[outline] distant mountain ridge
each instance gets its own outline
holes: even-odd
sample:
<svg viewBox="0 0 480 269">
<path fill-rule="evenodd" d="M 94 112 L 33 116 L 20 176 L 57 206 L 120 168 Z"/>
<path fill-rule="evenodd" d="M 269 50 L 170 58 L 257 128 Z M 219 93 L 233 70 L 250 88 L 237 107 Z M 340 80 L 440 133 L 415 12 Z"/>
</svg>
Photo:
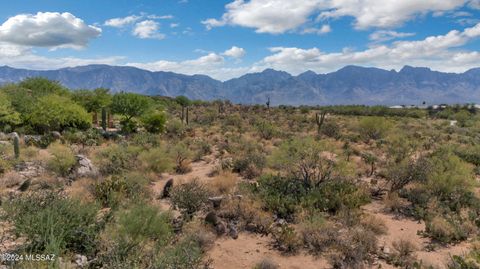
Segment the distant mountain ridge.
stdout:
<svg viewBox="0 0 480 269">
<path fill-rule="evenodd" d="M 355 66 L 347 66 L 335 72 L 320 74 L 310 71 L 294 76 L 286 72 L 269 69 L 259 73 L 251 73 L 223 82 L 204 75 L 186 75 L 169 72 L 153 72 L 132 67 L 101 65 L 89 65 L 83 66 L 43 71 L 11 68 L 7 66 L 0 67 L 0 84 L 17 82 L 29 77 L 39 76 L 59 81 L 68 88 L 79 89 L 110 88 L 113 92 L 126 91 L 150 95 L 175 96 L 184 95 L 192 99 L 212 100 L 217 99 L 228 99 L 235 103 L 243 103 L 247 104 L 264 103 L 270 97 L 272 105 L 316 105 L 357 104 L 374 105 L 421 104 L 424 100 L 428 104 L 451 103 L 480 103 L 480 68 L 475 68 L 460 74 L 433 71 L 428 68 L 406 66 L 399 71 Z"/>
</svg>

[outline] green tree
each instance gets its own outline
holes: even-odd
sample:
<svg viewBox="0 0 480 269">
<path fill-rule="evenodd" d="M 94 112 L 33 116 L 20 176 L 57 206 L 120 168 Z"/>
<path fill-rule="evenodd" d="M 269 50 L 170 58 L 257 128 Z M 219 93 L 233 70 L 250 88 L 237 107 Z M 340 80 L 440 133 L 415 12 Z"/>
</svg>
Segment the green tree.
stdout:
<svg viewBox="0 0 480 269">
<path fill-rule="evenodd" d="M 90 117 L 84 108 L 74 102 L 70 99 L 66 97 L 55 95 L 50 95 L 39 98 L 33 109 L 32 113 L 30 114 L 28 123 L 39 132 L 62 131 L 67 128 L 86 129 L 90 127 Z"/>
<path fill-rule="evenodd" d="M 137 94 L 131 93 L 118 93 L 113 96 L 111 108 L 112 108 L 112 112 L 122 115 L 124 118 L 122 121 L 122 126 L 123 130 L 127 132 L 131 132 L 135 130 L 136 124 L 133 120 L 133 118 L 142 116 L 146 111 L 148 111 L 151 105 L 151 101 L 148 97 Z"/>
<path fill-rule="evenodd" d="M 4 93 L 0 91 L 0 129 L 3 129 L 5 126 L 10 125 L 16 125 L 21 123 L 20 117 L 19 113 L 15 111 L 8 96 Z"/>
<path fill-rule="evenodd" d="M 165 129 L 166 118 L 165 113 L 164 113 L 160 111 L 153 111 L 155 112 L 147 113 L 141 118 L 143 125 L 148 132 L 153 133 L 160 133 L 164 131 Z"/>
<path fill-rule="evenodd" d="M 99 88 L 92 90 L 78 90 L 73 92 L 72 96 L 73 100 L 83 106 L 89 113 L 93 113 L 94 117 L 94 123 L 97 124 L 98 122 L 98 113 L 100 110 L 110 106 L 112 101 L 112 97 L 109 93 L 109 89 Z"/>
<path fill-rule="evenodd" d="M 31 77 L 33 78 L 28 78 L 19 83 L 19 87 L 30 90 L 31 91 L 31 95 L 35 97 L 39 97 L 53 94 L 62 95 L 67 95 L 69 94 L 68 90 L 64 87 L 57 81 L 53 81 L 46 78 L 40 77 Z"/>
</svg>

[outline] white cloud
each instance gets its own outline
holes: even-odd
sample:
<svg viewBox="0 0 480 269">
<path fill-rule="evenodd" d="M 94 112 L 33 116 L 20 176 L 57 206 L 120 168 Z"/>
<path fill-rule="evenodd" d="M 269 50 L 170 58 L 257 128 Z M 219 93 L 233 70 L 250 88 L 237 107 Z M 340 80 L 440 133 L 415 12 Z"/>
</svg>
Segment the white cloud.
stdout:
<svg viewBox="0 0 480 269">
<path fill-rule="evenodd" d="M 321 28 L 307 28 L 302 31 L 302 33 L 307 34 L 313 34 L 311 33 L 320 34 L 324 34 L 328 33 L 332 31 L 330 26 L 328 25 L 322 25 Z"/>
<path fill-rule="evenodd" d="M 121 28 L 134 23 L 140 19 L 142 17 L 140 16 L 132 15 L 130 16 L 129 16 L 121 18 L 113 18 L 106 21 L 105 21 L 104 25 L 117 28 Z"/>
<path fill-rule="evenodd" d="M 380 31 L 376 31 L 371 34 L 370 33 L 369 39 L 375 42 L 381 42 L 388 41 L 394 39 L 408 37 L 413 36 L 416 34 L 414 33 L 398 32 L 389 30 L 378 30 Z"/>
<path fill-rule="evenodd" d="M 171 23 L 170 26 L 170 28 L 175 28 L 179 26 L 179 23 Z"/>
<path fill-rule="evenodd" d="M 134 28 L 132 32 L 133 35 L 138 37 L 142 39 L 162 39 L 166 38 L 164 34 L 158 32 L 161 25 L 157 22 L 152 20 L 145 20 L 138 23 L 136 23 Z"/>
<path fill-rule="evenodd" d="M 172 19 L 175 17 L 172 15 L 147 15 L 146 18 L 151 19 L 161 19 L 165 20 Z"/>
<path fill-rule="evenodd" d="M 201 22 L 209 29 L 226 25 L 235 25 L 244 27 L 253 28 L 259 33 L 266 33 L 277 34 L 295 30 L 307 23 L 319 22 L 330 18 L 353 17 L 355 28 L 360 29 L 365 29 L 373 27 L 384 28 L 392 28 L 421 15 L 432 13 L 439 15 L 459 8 L 468 4 L 471 8 L 480 6 L 480 0 L 382 0 L 306 0 L 302 1 L 280 0 L 236 0 L 226 5 L 226 11 L 220 19 L 209 18 Z M 311 17 L 317 17 L 316 21 Z M 319 31 L 310 31 L 317 33 Z"/>
<path fill-rule="evenodd" d="M 232 47 L 224 52 L 223 55 L 234 58 L 242 58 L 246 53 L 245 49 L 239 47 L 233 46 Z"/>
<path fill-rule="evenodd" d="M 261 70 L 265 68 L 274 68 L 297 74 L 309 69 L 320 73 L 333 71 L 347 65 L 361 65 L 373 66 L 388 69 L 398 69 L 407 64 L 415 66 L 425 66 L 430 67 L 436 70 L 452 72 L 462 72 L 470 68 L 477 67 L 480 59 L 480 53 L 475 51 L 465 51 L 458 49 L 473 39 L 480 37 L 480 23 L 475 26 L 459 31 L 455 30 L 451 31 L 444 35 L 434 36 L 428 37 L 422 40 L 412 41 L 398 41 L 388 46 L 384 45 L 375 46 L 362 51 L 354 51 L 349 49 L 338 52 L 326 53 L 317 48 L 306 49 L 291 47 L 275 47 L 270 49 L 273 54 L 266 57 L 252 67 L 252 70 Z"/>
<path fill-rule="evenodd" d="M 100 28 L 90 25 L 85 24 L 84 21 L 76 17 L 70 13 L 46 12 L 39 12 L 36 14 L 21 14 L 7 19 L 0 27 L 0 42 L 18 46 L 33 47 L 44 47 L 53 49 L 60 48 L 69 48 L 80 49 L 86 47 L 90 40 L 99 36 L 102 32 Z"/>
</svg>

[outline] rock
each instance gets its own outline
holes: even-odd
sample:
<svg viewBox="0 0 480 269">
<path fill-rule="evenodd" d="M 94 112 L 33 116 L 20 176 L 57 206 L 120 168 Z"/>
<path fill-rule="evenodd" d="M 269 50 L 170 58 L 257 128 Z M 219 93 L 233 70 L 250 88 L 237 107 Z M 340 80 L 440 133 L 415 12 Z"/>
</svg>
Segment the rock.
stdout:
<svg viewBox="0 0 480 269">
<path fill-rule="evenodd" d="M 211 197 L 207 199 L 211 202 L 212 202 L 214 208 L 219 208 L 224 198 L 223 196 L 219 196 L 217 197 Z"/>
<path fill-rule="evenodd" d="M 215 212 L 212 211 L 208 213 L 205 217 L 205 222 L 208 224 L 212 224 L 210 225 L 216 226 L 219 222 L 219 220 Z"/>
<path fill-rule="evenodd" d="M 18 190 L 22 192 L 25 192 L 30 186 L 31 182 L 31 178 L 29 178 L 23 182 L 19 187 Z"/>
<path fill-rule="evenodd" d="M 387 255 L 391 254 L 390 248 L 386 246 L 383 248 L 383 253 Z"/>
<path fill-rule="evenodd" d="M 40 144 L 42 140 L 42 136 L 40 135 L 25 135 L 24 137 L 24 141 L 25 145 L 30 146 L 35 145 L 40 145 Z"/>
<path fill-rule="evenodd" d="M 9 134 L 8 133 L 8 137 L 11 141 L 12 140 L 16 137 L 20 137 L 19 136 L 17 132 L 13 132 Z"/>
<path fill-rule="evenodd" d="M 54 140 L 58 140 L 62 138 L 62 136 L 60 132 L 56 131 L 52 131 L 51 134 L 51 135 Z"/>
<path fill-rule="evenodd" d="M 233 239 L 237 239 L 238 237 L 238 230 L 235 224 L 233 223 L 229 223 L 228 227 L 229 231 L 229 237 L 230 235 Z"/>
<path fill-rule="evenodd" d="M 162 194 L 161 197 L 162 199 L 171 197 L 170 196 L 170 192 L 173 186 L 173 178 L 170 178 L 165 184 L 163 188 Z"/>
<path fill-rule="evenodd" d="M 74 169 L 74 175 L 76 178 L 87 177 L 94 177 L 98 176 L 98 170 L 93 164 L 86 156 L 82 155 L 76 155 L 77 163 L 77 164 Z"/>
<path fill-rule="evenodd" d="M 0 141 L 4 141 L 9 140 L 9 136 L 2 132 L 0 132 Z"/>
<path fill-rule="evenodd" d="M 83 267 L 87 267 L 88 263 L 88 258 L 85 256 L 84 255 L 76 254 L 75 257 L 75 264 L 80 267 L 83 268 Z"/>
<path fill-rule="evenodd" d="M 251 232 L 256 232 L 257 230 L 257 226 L 253 223 L 249 223 L 245 226 L 245 230 Z"/>
<path fill-rule="evenodd" d="M 35 162 L 22 162 L 14 166 L 15 171 L 17 171 L 19 176 L 24 180 L 33 178 L 41 176 L 45 171 L 44 167 L 39 163 Z"/>
<path fill-rule="evenodd" d="M 216 232 L 218 236 L 225 234 L 227 232 L 227 228 L 224 222 L 221 221 L 214 227 Z"/>
</svg>

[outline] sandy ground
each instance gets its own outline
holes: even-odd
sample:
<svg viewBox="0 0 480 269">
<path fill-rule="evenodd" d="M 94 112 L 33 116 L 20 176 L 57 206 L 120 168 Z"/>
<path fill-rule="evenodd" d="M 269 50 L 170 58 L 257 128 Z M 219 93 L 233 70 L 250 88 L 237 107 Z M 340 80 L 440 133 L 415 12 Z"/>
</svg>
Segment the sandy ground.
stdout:
<svg viewBox="0 0 480 269">
<path fill-rule="evenodd" d="M 214 246 L 207 254 L 212 261 L 213 268 L 220 269 L 224 268 L 235 269 L 254 268 L 254 266 L 265 258 L 267 258 L 279 265 L 280 268 L 291 269 L 311 269 L 330 268 L 327 262 L 322 258 L 317 259 L 311 255 L 302 253 L 292 256 L 285 256 L 270 247 L 269 244 L 271 241 L 269 237 L 263 237 L 248 233 L 241 233 L 238 239 L 235 240 L 229 237 L 223 237 L 217 240 Z"/>
<path fill-rule="evenodd" d="M 388 229 L 387 234 L 379 237 L 379 246 L 386 246 L 393 250 L 392 243 L 401 239 L 407 239 L 416 245 L 418 250 L 416 254 L 418 260 L 422 260 L 424 265 L 430 265 L 436 268 L 444 268 L 451 255 L 461 255 L 467 253 L 470 244 L 466 242 L 447 247 L 438 247 L 433 251 L 427 251 L 426 246 L 432 242 L 427 238 L 421 237 L 417 232 L 425 230 L 425 223 L 403 217 L 398 217 L 393 214 L 385 213 L 384 206 L 381 201 L 375 201 L 363 207 L 365 211 L 384 221 Z"/>
</svg>

